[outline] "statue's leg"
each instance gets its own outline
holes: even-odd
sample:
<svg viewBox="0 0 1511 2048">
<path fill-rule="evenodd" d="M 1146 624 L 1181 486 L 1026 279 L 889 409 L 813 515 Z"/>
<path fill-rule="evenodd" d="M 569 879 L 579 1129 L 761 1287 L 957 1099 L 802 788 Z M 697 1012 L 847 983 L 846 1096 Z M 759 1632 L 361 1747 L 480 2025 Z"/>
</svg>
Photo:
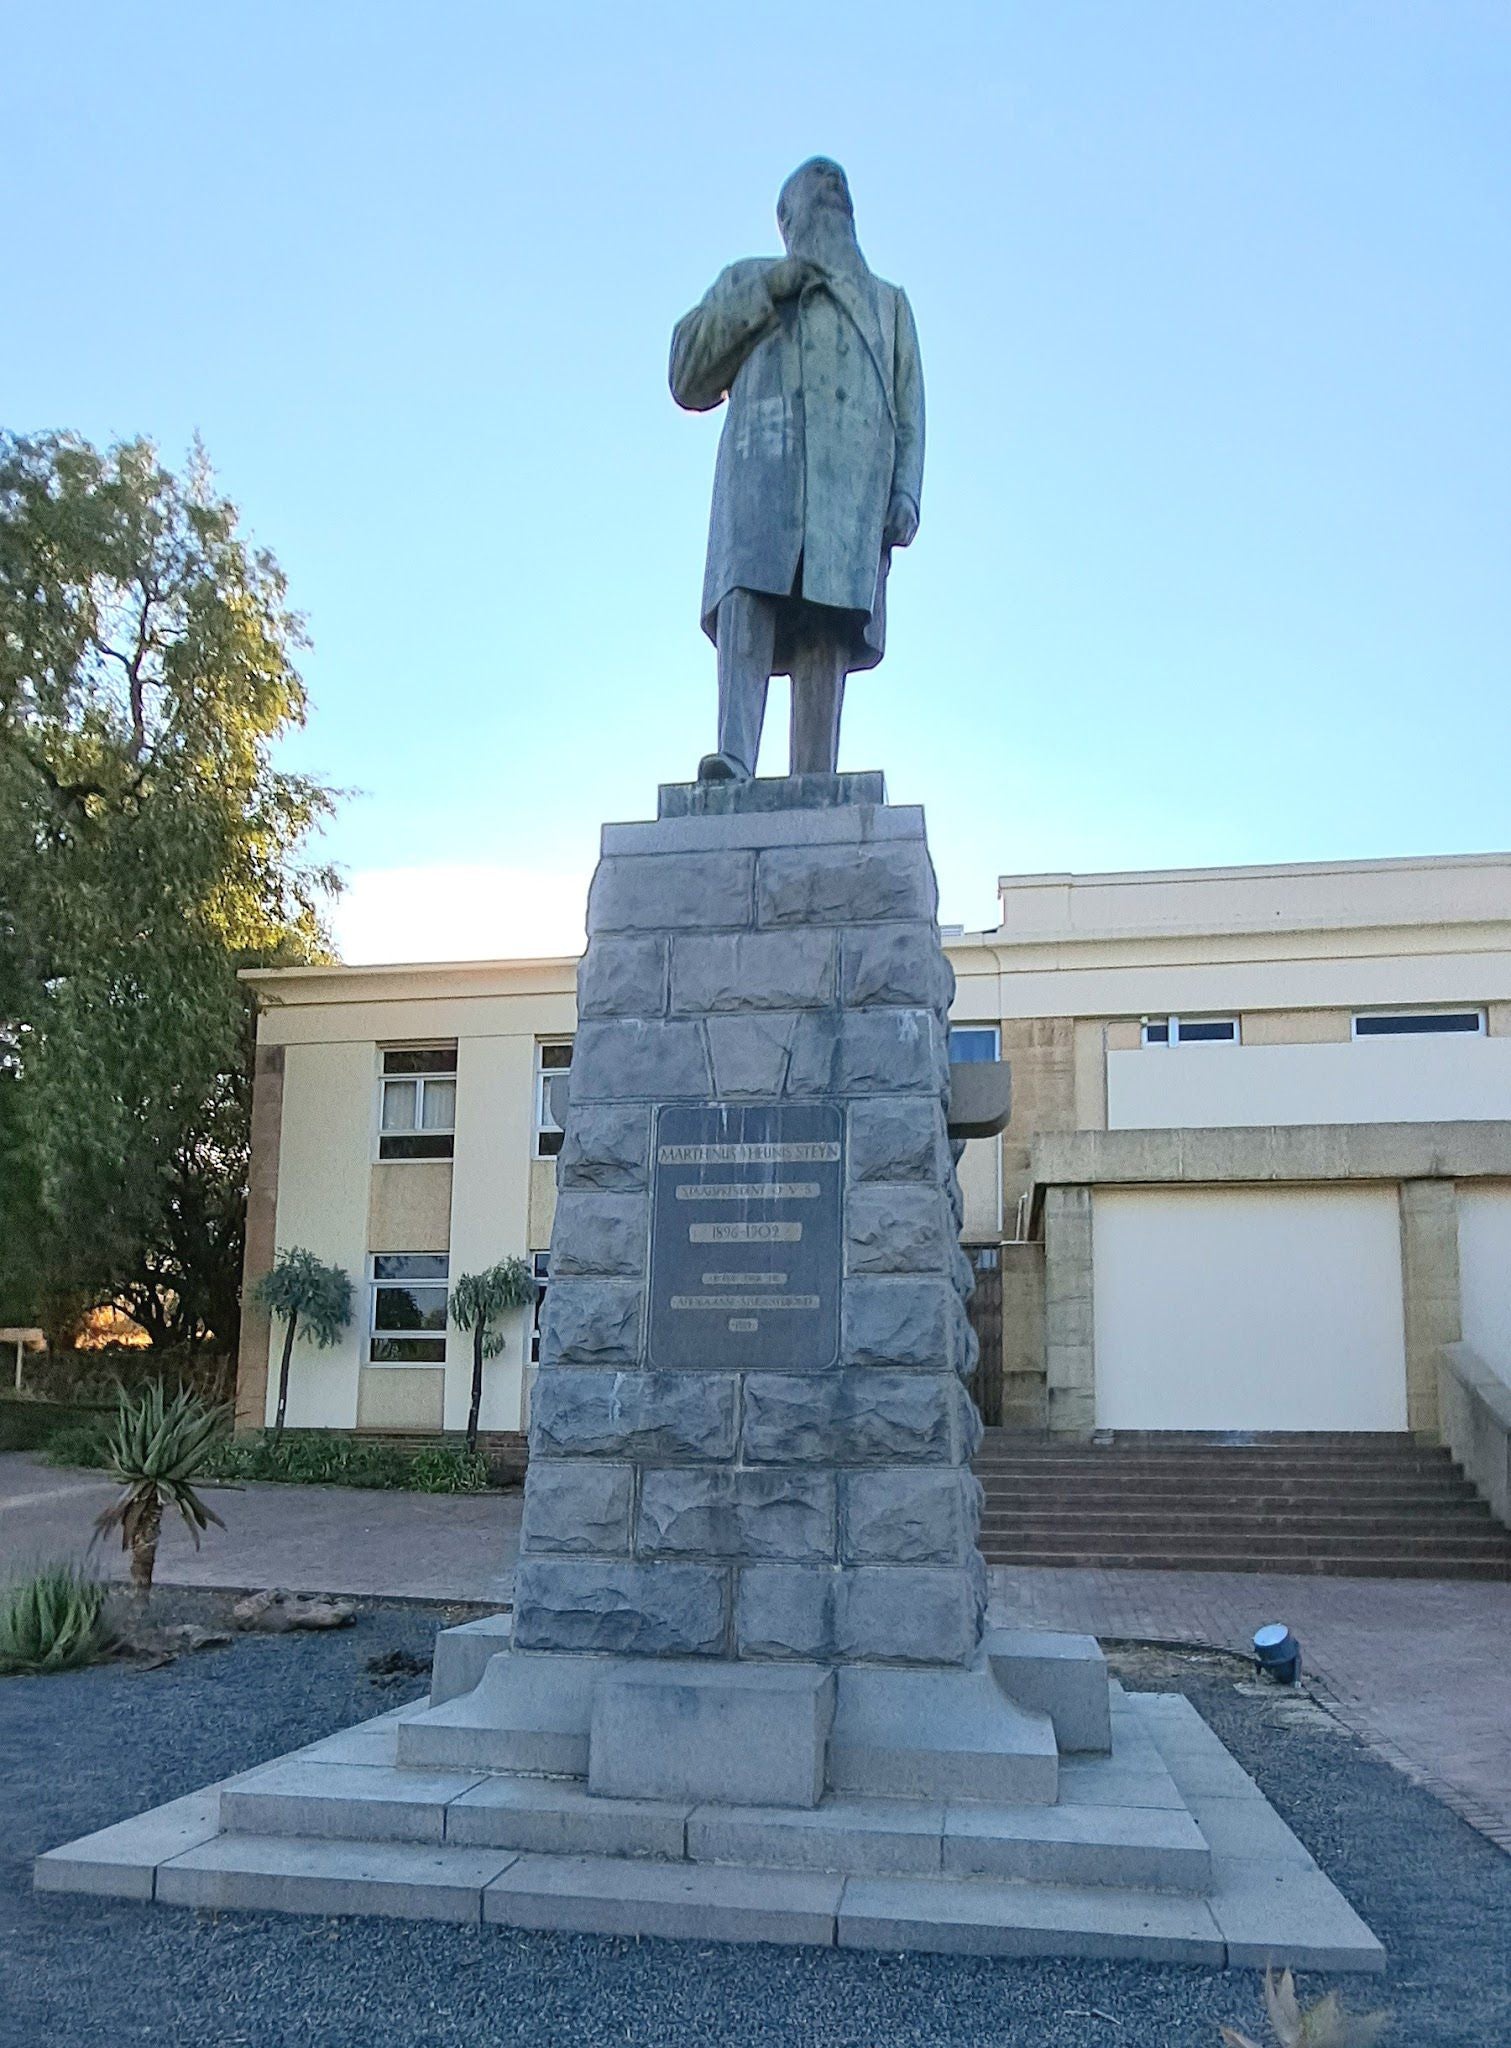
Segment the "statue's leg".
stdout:
<svg viewBox="0 0 1511 2048">
<path fill-rule="evenodd" d="M 751 777 L 755 771 L 775 648 L 776 608 L 772 598 L 738 588 L 726 594 L 719 605 L 716 626 L 718 677 L 718 753 L 700 764 L 700 779 L 728 779 L 732 776 Z"/>
<path fill-rule="evenodd" d="M 846 675 L 845 650 L 840 640 L 824 635 L 813 638 L 799 648 L 793 661 L 790 739 L 791 774 L 836 774 L 840 722 Z"/>
</svg>

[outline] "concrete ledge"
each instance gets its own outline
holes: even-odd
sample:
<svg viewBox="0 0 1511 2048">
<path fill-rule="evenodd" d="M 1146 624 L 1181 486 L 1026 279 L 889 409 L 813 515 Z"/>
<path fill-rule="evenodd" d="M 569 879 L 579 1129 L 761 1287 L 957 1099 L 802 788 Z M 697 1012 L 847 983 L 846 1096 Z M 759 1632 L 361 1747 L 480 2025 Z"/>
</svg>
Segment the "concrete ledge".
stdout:
<svg viewBox="0 0 1511 2048">
<path fill-rule="evenodd" d="M 1460 1342 L 1442 1347 L 1439 1370 L 1439 1411 L 1443 1439 L 1497 1519 L 1511 1527 L 1511 1388 L 1470 1345 Z"/>
<path fill-rule="evenodd" d="M 480 1920 L 483 1889 L 516 1859 L 505 1852 L 386 1843 L 353 1843 L 227 1834 L 160 1867 L 156 1896 L 165 1903 L 204 1908 L 370 1915 L 465 1922 Z"/>
<path fill-rule="evenodd" d="M 34 1889 L 44 1892 L 73 1892 L 146 1901 L 154 1897 L 154 1872 L 160 1863 L 213 1839 L 219 1831 L 219 1791 L 213 1787 L 168 1803 L 38 1856 L 33 1867 Z"/>
<path fill-rule="evenodd" d="M 1018 1706 L 1004 1697 L 982 1653 L 973 1668 L 950 1671 L 846 1667 L 839 1671 L 834 1724 L 829 1747 L 829 1784 L 835 1792 L 927 1799 L 973 1798 L 1007 1804 L 1049 1805 L 1056 1799 L 1059 1763 L 1050 1717 Z"/>
<path fill-rule="evenodd" d="M 681 1864 L 623 1863 L 597 1858 L 522 1857 L 483 1893 L 483 1917 L 486 1922 L 522 1927 L 622 1935 L 831 1945 L 844 1878 L 787 1871 L 726 1869 Z"/>
<path fill-rule="evenodd" d="M 1050 1715 L 1060 1752 L 1106 1754 L 1111 1750 L 1110 1689 L 1105 1657 L 1094 1637 L 1069 1633 L 996 1628 L 989 1629 L 983 1641 L 990 1667 L 999 1685 L 1018 1704 Z"/>
<path fill-rule="evenodd" d="M 472 1691 L 480 1681 L 490 1657 L 509 1648 L 512 1637 L 512 1613 L 501 1613 L 443 1630 L 437 1635 L 433 1656 L 430 1702 L 434 1706 Z"/>
<path fill-rule="evenodd" d="M 1225 1957 L 1224 1943 L 1205 1901 L 1173 1894 L 1118 1891 L 1108 1888 L 890 1878 L 849 1879 L 837 1923 L 837 1942 L 843 1947 L 1010 1956 L 1053 1956 L 1153 1961 L 1222 1967 Z"/>
<path fill-rule="evenodd" d="M 699 1801 L 715 1797 L 732 1804 L 814 1807 L 823 1792 L 827 1741 L 835 1703 L 834 1671 L 801 1665 L 778 1668 L 726 1663 L 715 1669 L 613 1668 L 596 1685 L 591 1709 L 589 1793 L 607 1797 Z"/>
</svg>

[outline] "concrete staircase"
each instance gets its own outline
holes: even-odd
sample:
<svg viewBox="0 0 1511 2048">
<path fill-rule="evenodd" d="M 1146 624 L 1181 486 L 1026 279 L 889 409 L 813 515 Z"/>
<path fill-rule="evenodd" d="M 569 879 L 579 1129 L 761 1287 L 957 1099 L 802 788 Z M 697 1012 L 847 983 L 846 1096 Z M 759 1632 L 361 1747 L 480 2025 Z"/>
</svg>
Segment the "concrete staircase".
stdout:
<svg viewBox="0 0 1511 2048">
<path fill-rule="evenodd" d="M 1271 1434 L 1224 1438 L 1174 1433 L 1117 1433 L 1090 1442 L 990 1429 L 974 1465 L 986 1491 L 979 1547 L 990 1564 L 1508 1580 L 1511 1576 L 1511 1533 L 1491 1515 L 1447 1450 L 1397 1434 Z"/>
</svg>

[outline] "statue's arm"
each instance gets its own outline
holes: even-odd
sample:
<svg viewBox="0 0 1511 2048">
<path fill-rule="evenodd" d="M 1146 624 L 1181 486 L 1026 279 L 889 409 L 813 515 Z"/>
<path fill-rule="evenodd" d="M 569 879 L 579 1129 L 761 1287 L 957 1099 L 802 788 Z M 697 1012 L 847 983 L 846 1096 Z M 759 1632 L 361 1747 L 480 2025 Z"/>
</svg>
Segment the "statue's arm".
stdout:
<svg viewBox="0 0 1511 2048">
<path fill-rule="evenodd" d="M 896 426 L 892 496 L 910 499 L 916 513 L 921 501 L 924 448 L 924 397 L 921 361 L 915 324 L 906 295 L 899 290 L 897 295 L 894 366 L 894 395 Z"/>
<path fill-rule="evenodd" d="M 672 394 L 679 405 L 688 410 L 708 411 L 722 402 L 748 353 L 777 320 L 776 306 L 765 281 L 770 264 L 758 261 L 736 264 L 722 273 L 701 302 L 678 323 L 672 339 L 669 378 Z"/>
</svg>

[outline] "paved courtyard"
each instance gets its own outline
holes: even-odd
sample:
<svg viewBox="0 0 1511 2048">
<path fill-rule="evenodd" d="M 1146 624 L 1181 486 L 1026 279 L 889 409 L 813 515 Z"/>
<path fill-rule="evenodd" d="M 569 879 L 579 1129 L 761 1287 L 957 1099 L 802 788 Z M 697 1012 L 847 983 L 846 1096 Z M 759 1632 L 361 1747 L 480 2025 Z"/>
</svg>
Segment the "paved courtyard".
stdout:
<svg viewBox="0 0 1511 2048">
<path fill-rule="evenodd" d="M 992 1618 L 1116 1638 L 1206 1643 L 1244 1651 L 1257 1625 L 1283 1618 L 1301 1638 L 1307 1670 L 1333 1701 L 1343 1720 L 1492 1837 L 1511 1850 L 1511 1586 L 1473 1582 L 1326 1578 L 1307 1576 L 1000 1568 L 992 1572 Z M 251 1588 L 278 1584 L 297 1590 L 502 1605 L 510 1599 L 519 1525 L 519 1494 L 450 1497 L 352 1489 L 258 1485 L 213 1489 L 213 1503 L 229 1527 L 209 1530 L 197 1552 L 179 1523 L 166 1525 L 158 1578 L 168 1585 Z M 0 1454 L 0 1570 L 86 1550 L 92 1519 L 113 1491 L 94 1475 L 53 1470 L 25 1454 Z M 112 1576 L 124 1576 L 124 1558 L 118 1548 L 93 1553 Z"/>
</svg>

